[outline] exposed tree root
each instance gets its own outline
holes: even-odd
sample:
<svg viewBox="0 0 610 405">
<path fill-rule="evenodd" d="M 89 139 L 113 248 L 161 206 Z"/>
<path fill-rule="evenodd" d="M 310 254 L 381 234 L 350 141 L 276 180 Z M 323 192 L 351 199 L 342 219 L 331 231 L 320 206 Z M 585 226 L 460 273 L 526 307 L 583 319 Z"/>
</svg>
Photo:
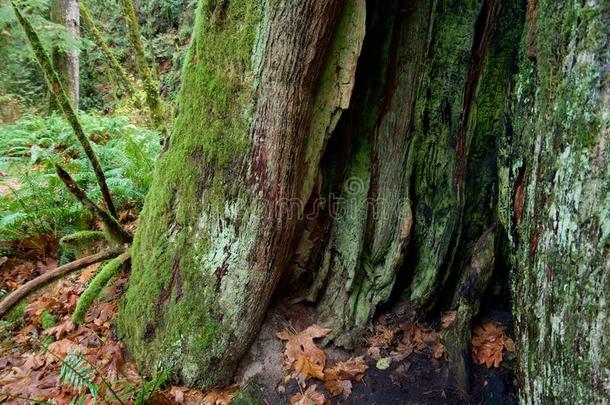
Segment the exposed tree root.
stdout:
<svg viewBox="0 0 610 405">
<path fill-rule="evenodd" d="M 131 252 L 128 250 L 123 253 L 109 262 L 98 272 L 85 291 L 81 295 L 76 308 L 72 317 L 73 322 L 79 324 L 83 323 L 87 311 L 95 299 L 97 298 L 104 287 L 110 280 L 131 258 Z"/>
<path fill-rule="evenodd" d="M 19 301 L 27 295 L 51 281 L 55 279 L 95 263 L 118 256 L 126 252 L 125 246 L 119 246 L 79 259 L 45 273 L 21 286 L 6 296 L 0 303 L 0 317 L 2 316 Z"/>
<path fill-rule="evenodd" d="M 456 318 L 444 333 L 443 337 L 450 362 L 450 375 L 454 379 L 453 383 L 465 393 L 469 392 L 469 375 L 467 367 L 469 354 L 468 343 L 471 339 L 471 324 L 474 317 L 478 314 L 481 299 L 489 284 L 493 272 L 495 260 L 494 250 L 495 242 L 495 225 L 491 226 L 480 238 L 475 245 L 471 261 L 468 267 L 462 275 L 456 292 L 453 299 L 452 309 L 456 311 Z"/>
</svg>

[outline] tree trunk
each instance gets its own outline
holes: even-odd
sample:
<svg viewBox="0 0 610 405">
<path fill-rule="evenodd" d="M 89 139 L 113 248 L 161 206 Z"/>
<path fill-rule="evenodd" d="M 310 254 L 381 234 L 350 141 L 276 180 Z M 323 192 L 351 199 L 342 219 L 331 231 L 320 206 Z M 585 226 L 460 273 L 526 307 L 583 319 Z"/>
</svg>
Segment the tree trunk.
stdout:
<svg viewBox="0 0 610 405">
<path fill-rule="evenodd" d="M 610 328 L 608 300 L 610 294 L 610 186 L 609 70 L 608 31 L 609 17 L 607 3 L 602 1 L 572 2 L 536 1 L 528 8 L 525 47 L 515 90 L 514 132 L 502 140 L 500 158 L 501 219 L 510 241 L 512 264 L 515 268 L 513 289 L 520 364 L 521 394 L 524 403 L 605 403 L 610 397 Z"/>
<path fill-rule="evenodd" d="M 133 272 L 118 323 L 140 365 L 151 371 L 160 364 L 173 368 L 181 380 L 190 385 L 208 386 L 228 382 L 236 365 L 256 335 L 275 285 L 287 263 L 298 222 L 296 212 L 286 203 L 305 194 L 306 176 L 313 176 L 306 162 L 305 151 L 315 158 L 323 144 L 324 132 L 307 136 L 312 125 L 330 126 L 334 114 L 327 114 L 315 125 L 314 119 L 326 110 L 314 110 L 313 100 L 342 2 L 325 0 L 273 2 L 221 1 L 204 2 L 199 8 L 191 47 L 187 57 L 178 120 L 167 150 L 157 163 L 156 180 L 149 193 L 134 245 Z M 343 35 L 338 41 L 352 37 Z"/>
<path fill-rule="evenodd" d="M 119 331 L 144 370 L 173 367 L 175 380 L 205 388 L 227 382 L 241 356 L 255 336 L 276 285 L 305 291 L 337 345 L 353 346 L 381 304 L 401 296 L 415 318 L 449 309 L 457 309 L 459 327 L 446 334 L 457 383 L 465 387 L 470 327 L 494 271 L 512 265 L 515 271 L 517 315 L 538 284 L 525 282 L 536 274 L 535 261 L 523 259 L 531 238 L 518 235 L 552 224 L 539 216 L 540 190 L 533 186 L 549 179 L 546 166 L 539 172 L 541 153 L 548 158 L 571 142 L 587 150 L 565 163 L 579 169 L 565 174 L 582 185 L 581 192 L 600 199 L 583 203 L 598 223 L 572 221 L 568 231 L 580 225 L 578 242 L 597 234 L 587 260 L 596 260 L 599 292 L 591 291 L 591 311 L 607 308 L 600 292 L 607 291 L 608 235 L 601 219 L 608 210 L 607 173 L 600 169 L 607 150 L 607 131 L 600 128 L 607 87 L 601 84 L 604 76 L 591 74 L 578 92 L 565 84 L 572 77 L 560 70 L 547 72 L 541 80 L 529 61 L 523 61 L 517 87 L 514 82 L 519 56 L 532 44 L 550 52 L 557 33 L 584 54 L 565 53 L 583 68 L 593 59 L 601 73 L 601 43 L 562 8 L 549 25 L 533 30 L 531 26 L 552 17 L 543 13 L 532 19 L 521 0 L 423 0 L 375 2 L 362 0 L 214 1 L 201 3 L 185 69 L 176 128 L 156 168 L 155 181 L 145 203 L 133 247 L 132 274 L 119 316 Z M 568 113 L 586 111 L 589 122 L 574 118 L 575 129 L 592 136 L 552 142 L 563 134 L 555 106 Z M 569 103 L 559 105 L 556 93 L 539 100 L 541 83 L 557 83 Z M 546 356 L 528 351 L 520 363 L 541 378 L 538 368 Z M 608 360 L 599 341 L 585 340 L 599 350 L 587 352 L 600 372 Z M 546 381 L 524 390 L 524 399 L 543 401 Z M 548 327 L 531 322 L 519 330 L 524 340 Z M 599 340 L 608 324 L 601 311 L 592 318 Z M 545 300 L 536 307 L 543 319 L 559 320 Z M 560 199 L 566 199 L 567 190 L 548 187 Z M 601 20 L 599 6 L 590 6 L 593 17 Z M 559 201 L 575 209 L 577 200 Z M 547 134 L 544 142 L 533 142 L 542 133 Z M 593 156 L 589 165 L 578 159 Z M 591 387 L 577 391 L 590 395 Z"/>
<path fill-rule="evenodd" d="M 50 17 L 51 21 L 60 25 L 64 26 L 71 39 L 71 43 L 64 44 L 66 49 L 57 48 L 53 49 L 52 57 L 54 68 L 57 73 L 74 109 L 78 111 L 79 101 L 79 49 L 73 44 L 80 37 L 80 13 L 78 0 L 51 0 L 50 7 Z M 51 100 L 51 110 L 60 110 L 52 97 Z"/>
</svg>

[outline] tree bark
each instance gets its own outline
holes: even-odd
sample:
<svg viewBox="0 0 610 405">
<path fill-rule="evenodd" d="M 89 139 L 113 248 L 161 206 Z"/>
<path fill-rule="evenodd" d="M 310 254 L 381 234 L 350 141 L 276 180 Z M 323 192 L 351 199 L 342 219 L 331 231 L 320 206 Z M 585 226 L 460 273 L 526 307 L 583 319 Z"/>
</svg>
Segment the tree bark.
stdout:
<svg viewBox="0 0 610 405">
<path fill-rule="evenodd" d="M 80 13 L 78 0 L 51 0 L 50 7 L 50 17 L 51 21 L 64 27 L 71 38 L 72 44 L 65 44 L 66 49 L 54 48 L 52 54 L 53 65 L 70 100 L 72 107 L 77 111 L 79 107 L 79 49 L 74 46 L 74 42 L 80 37 Z M 52 96 L 51 101 L 51 109 L 56 110 L 61 110 Z"/>
<path fill-rule="evenodd" d="M 608 352 L 602 338 L 608 335 L 607 307 L 608 283 L 608 177 L 607 78 L 601 5 L 589 1 L 586 6 L 544 4 L 527 6 L 520 0 L 423 0 L 375 2 L 362 0 L 218 1 L 202 2 L 185 68 L 176 129 L 160 159 L 134 241 L 131 280 L 119 313 L 118 328 L 140 365 L 146 372 L 172 367 L 175 380 L 205 388 L 228 382 L 238 361 L 255 336 L 275 287 L 300 289 L 316 307 L 321 322 L 333 329 L 329 339 L 342 346 L 354 346 L 380 305 L 400 297 L 415 318 L 450 309 L 458 311 L 454 328 L 445 334 L 457 383 L 465 387 L 469 331 L 492 277 L 501 268 L 512 267 L 521 373 L 528 380 L 522 394 L 526 402 L 541 403 L 551 398 L 598 399 L 607 387 Z M 587 275 L 586 290 L 576 291 L 577 275 Z M 567 318 L 573 311 L 583 313 L 586 323 Z M 582 86 L 567 85 L 577 79 Z M 533 350 L 544 344 L 545 352 Z"/>
<path fill-rule="evenodd" d="M 313 101 L 342 2 L 323 0 L 268 2 L 250 0 L 205 2 L 199 8 L 191 47 L 186 61 L 179 116 L 167 150 L 157 164 L 156 179 L 148 195 L 133 248 L 132 275 L 118 321 L 119 328 L 141 367 L 150 372 L 160 365 L 174 368 L 177 377 L 187 384 L 207 387 L 228 382 L 241 357 L 256 335 L 274 288 L 289 258 L 299 216 L 287 203 L 302 196 L 308 173 L 303 151 L 312 147 L 311 156 L 319 154 L 320 143 L 307 134 L 312 125 Z"/>
<path fill-rule="evenodd" d="M 610 396 L 610 347 L 608 343 L 610 328 L 608 301 L 610 294 L 610 164 L 610 132 L 608 114 L 610 110 L 607 29 L 609 21 L 607 3 L 596 1 L 566 3 L 540 0 L 528 8 L 527 36 L 515 91 L 514 132 L 502 140 L 500 148 L 500 217 L 508 236 L 514 273 L 513 289 L 520 371 L 520 394 L 524 404 L 563 403 L 605 403 Z"/>
</svg>

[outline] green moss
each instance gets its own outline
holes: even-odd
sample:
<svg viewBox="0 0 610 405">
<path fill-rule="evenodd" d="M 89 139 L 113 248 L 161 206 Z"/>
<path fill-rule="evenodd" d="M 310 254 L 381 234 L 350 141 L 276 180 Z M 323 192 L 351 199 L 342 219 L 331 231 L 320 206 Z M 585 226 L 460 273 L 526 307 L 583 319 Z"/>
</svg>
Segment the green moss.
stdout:
<svg viewBox="0 0 610 405">
<path fill-rule="evenodd" d="M 57 319 L 55 315 L 50 312 L 47 311 L 43 311 L 40 316 L 41 325 L 43 329 L 47 329 L 56 326 L 57 322 Z"/>
<path fill-rule="evenodd" d="M 58 105 L 60 106 L 66 119 L 70 124 L 76 137 L 83 148 L 92 166 L 105 203 L 109 212 L 114 218 L 118 217 L 107 185 L 106 180 L 97 156 L 93 150 L 89 139 L 85 134 L 82 126 L 56 71 L 54 69 L 51 60 L 45 50 L 36 32 L 30 23 L 23 15 L 14 1 L 10 2 L 20 24 L 24 30 L 37 61 L 42 69 L 50 91 Z"/>
<path fill-rule="evenodd" d="M 354 83 L 356 68 L 365 34 L 365 20 L 366 8 L 364 0 L 347 0 L 344 5 L 329 49 L 327 59 L 318 83 L 313 103 L 314 107 L 305 152 L 305 165 L 307 169 L 303 182 L 301 201 L 307 201 L 312 190 L 316 174 L 319 169 L 319 162 L 326 143 L 334 130 L 340 118 L 343 111 L 349 107 Z"/>
<path fill-rule="evenodd" d="M 508 197 L 503 212 L 503 222 L 511 238 L 512 262 L 515 268 L 513 284 L 521 377 L 524 383 L 520 393 L 523 402 L 535 404 L 559 402 L 580 403 L 602 403 L 608 398 L 610 355 L 606 339 L 610 332 L 607 297 L 610 293 L 610 280 L 608 276 L 609 238 L 606 224 L 610 206 L 608 156 L 607 115 L 607 74 L 602 73 L 608 58 L 607 35 L 604 31 L 604 2 L 560 3 L 544 0 L 538 4 L 536 64 L 522 57 L 515 102 L 515 136 L 505 143 L 504 167 L 507 195 L 520 186 L 524 191 L 523 215 L 520 224 L 511 220 L 516 204 Z"/>
<path fill-rule="evenodd" d="M 59 242 L 59 245 L 63 248 L 71 247 L 80 248 L 86 247 L 92 243 L 96 241 L 102 240 L 107 238 L 107 233 L 99 231 L 85 230 L 86 231 L 81 231 L 62 237 Z"/>
<path fill-rule="evenodd" d="M 427 306 L 442 282 L 444 266 L 451 262 L 454 249 L 452 245 L 458 229 L 460 206 L 456 184 L 456 147 L 460 133 L 462 106 L 475 32 L 474 27 L 481 7 L 482 1 L 440 1 L 431 31 L 428 59 L 416 105 L 414 152 L 414 181 L 415 211 L 414 240 L 418 255 L 410 292 L 410 300 L 415 307 Z"/>
<path fill-rule="evenodd" d="M 139 74 L 142 81 L 144 90 L 146 95 L 146 102 L 150 110 L 152 120 L 155 128 L 165 135 L 167 135 L 167 127 L 165 123 L 166 118 L 164 114 L 164 110 L 159 91 L 159 85 L 153 76 L 153 74 L 146 58 L 142 42 L 140 36 L 140 30 L 138 21 L 135 12 L 132 0 L 121 0 L 124 17 L 126 18 L 128 27 L 128 34 L 135 52 L 135 57 Z"/>
<path fill-rule="evenodd" d="M 13 308 L 9 310 L 4 317 L 6 321 L 13 323 L 22 323 L 25 319 L 25 309 L 27 305 L 27 300 L 23 299 L 20 302 L 13 306 Z"/>
<path fill-rule="evenodd" d="M 98 272 L 89 285 L 81 295 L 72 317 L 73 322 L 77 324 L 83 323 L 85 318 L 86 312 L 100 294 L 102 290 L 106 285 L 118 272 L 129 259 L 130 257 L 130 252 L 127 252 L 111 260 Z"/>
<path fill-rule="evenodd" d="M 247 269 L 245 249 L 253 244 L 257 208 L 248 202 L 248 192 L 234 180 L 236 170 L 247 157 L 248 134 L 255 98 L 256 67 L 251 66 L 251 56 L 258 43 L 256 34 L 263 35 L 263 2 L 258 0 L 244 1 L 200 1 L 191 44 L 185 63 L 182 87 L 178 102 L 179 113 L 168 149 L 158 160 L 154 180 L 146 200 L 133 246 L 132 275 L 119 312 L 118 328 L 144 373 L 153 374 L 156 370 L 174 368 L 173 379 L 188 385 L 204 387 L 228 381 L 231 370 L 207 371 L 231 350 L 231 342 L 239 328 L 237 317 L 247 276 L 218 277 L 224 266 L 234 269 Z M 217 290 L 222 289 L 227 301 L 216 301 Z M 224 252 L 231 252 L 230 258 L 223 262 Z"/>
<path fill-rule="evenodd" d="M 233 398 L 230 404 L 237 405 L 262 405 L 266 403 L 263 396 L 261 391 L 256 384 L 249 381 L 247 385 L 238 389 L 235 393 Z"/>
</svg>

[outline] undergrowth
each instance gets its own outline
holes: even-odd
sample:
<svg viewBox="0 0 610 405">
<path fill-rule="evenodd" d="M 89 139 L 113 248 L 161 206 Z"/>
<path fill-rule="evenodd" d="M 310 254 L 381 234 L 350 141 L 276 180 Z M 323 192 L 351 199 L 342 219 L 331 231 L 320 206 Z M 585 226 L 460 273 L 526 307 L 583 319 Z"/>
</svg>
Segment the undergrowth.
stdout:
<svg viewBox="0 0 610 405">
<path fill-rule="evenodd" d="M 96 203 L 102 205 L 101 193 L 90 164 L 66 121 L 59 115 L 40 117 L 27 115 L 10 124 L 0 126 L 0 218 L 0 241 L 21 240 L 43 235 L 58 239 L 68 234 L 92 228 L 94 221 L 91 215 L 66 189 L 56 175 L 53 167 L 55 163 L 61 164 Z M 119 210 L 139 209 L 150 184 L 154 161 L 160 149 L 160 137 L 156 132 L 131 125 L 125 117 L 112 117 L 81 113 L 79 117 L 86 133 L 101 161 L 113 199 Z"/>
</svg>

